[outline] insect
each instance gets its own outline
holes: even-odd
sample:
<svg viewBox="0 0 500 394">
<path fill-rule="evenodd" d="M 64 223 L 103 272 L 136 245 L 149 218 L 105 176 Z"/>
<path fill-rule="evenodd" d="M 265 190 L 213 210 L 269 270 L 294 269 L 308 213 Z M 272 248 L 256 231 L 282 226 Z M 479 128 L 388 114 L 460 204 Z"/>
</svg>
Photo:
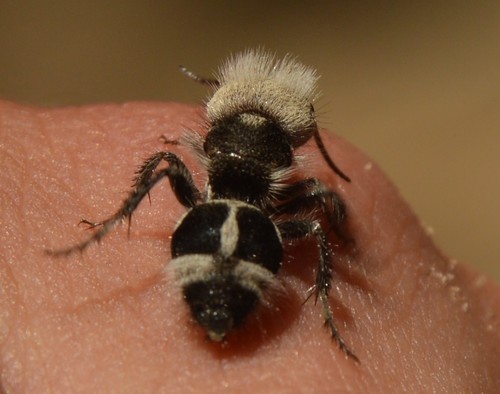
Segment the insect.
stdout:
<svg viewBox="0 0 500 394">
<path fill-rule="evenodd" d="M 345 343 L 335 324 L 328 297 L 332 276 L 332 250 L 326 236 L 331 228 L 340 240 L 347 240 L 344 230 L 346 207 L 340 196 L 314 177 L 296 179 L 296 148 L 313 138 L 326 162 L 334 172 L 346 181 L 351 181 L 334 163 L 328 154 L 320 137 L 312 104 L 318 77 L 314 70 L 299 63 L 289 55 L 279 61 L 272 55 L 260 50 L 248 50 L 228 59 L 214 79 L 203 78 L 181 66 L 181 71 L 194 80 L 212 87 L 213 93 L 206 104 L 207 132 L 190 134 L 184 139 L 197 154 L 207 171 L 208 178 L 205 190 L 199 190 L 183 161 L 173 152 L 161 151 L 150 156 L 137 171 L 132 190 L 114 215 L 99 223 L 83 222 L 96 229 L 92 236 L 80 243 L 65 249 L 48 252 L 53 255 L 68 255 L 85 249 L 102 238 L 118 224 L 131 217 L 141 201 L 159 181 L 167 177 L 177 199 L 188 211 L 179 221 L 172 234 L 171 251 L 175 275 L 194 318 L 204 329 L 212 341 L 223 341 L 231 330 L 241 324 L 259 303 L 267 290 L 275 284 L 284 256 L 284 240 L 314 238 L 319 251 L 316 282 L 312 292 L 321 303 L 326 325 L 341 349 L 350 357 L 358 359 Z M 320 218 L 326 218 L 327 230 L 321 223 Z"/>
</svg>

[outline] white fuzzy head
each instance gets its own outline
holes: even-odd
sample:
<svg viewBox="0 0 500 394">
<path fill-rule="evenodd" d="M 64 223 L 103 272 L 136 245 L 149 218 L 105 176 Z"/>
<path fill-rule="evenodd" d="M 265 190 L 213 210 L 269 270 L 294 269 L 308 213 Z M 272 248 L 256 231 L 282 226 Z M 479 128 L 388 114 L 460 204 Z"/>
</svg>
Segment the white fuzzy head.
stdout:
<svg viewBox="0 0 500 394">
<path fill-rule="evenodd" d="M 250 50 L 238 54 L 228 59 L 219 71 L 217 78 L 220 84 L 207 104 L 207 113 L 209 120 L 213 123 L 235 115 L 247 112 L 261 114 L 277 123 L 282 130 L 287 133 L 293 146 L 298 146 L 306 142 L 312 135 L 317 128 L 314 111 L 311 105 L 316 95 L 316 85 L 318 77 L 314 69 L 304 66 L 289 55 L 280 60 L 276 60 L 272 54 L 258 50 Z"/>
</svg>

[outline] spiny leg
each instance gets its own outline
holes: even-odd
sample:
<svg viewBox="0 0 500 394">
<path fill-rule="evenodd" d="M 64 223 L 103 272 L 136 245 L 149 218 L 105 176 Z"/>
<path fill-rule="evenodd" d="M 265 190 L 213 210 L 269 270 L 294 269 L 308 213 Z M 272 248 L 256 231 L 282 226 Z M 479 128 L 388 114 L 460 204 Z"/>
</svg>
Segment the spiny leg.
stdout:
<svg viewBox="0 0 500 394">
<path fill-rule="evenodd" d="M 328 300 L 328 296 L 331 285 L 332 277 L 332 269 L 331 256 L 332 252 L 328 244 L 327 238 L 318 221 L 300 220 L 292 220 L 278 224 L 278 228 L 283 238 L 286 239 L 303 238 L 311 236 L 315 236 L 319 251 L 320 259 L 316 276 L 315 293 L 317 303 L 318 297 L 321 302 L 325 321 L 325 326 L 329 328 L 333 339 L 337 342 L 340 348 L 344 353 L 359 363 L 359 360 L 346 344 L 335 324 L 331 307 Z"/>
<path fill-rule="evenodd" d="M 145 161 L 136 172 L 136 176 L 134 177 L 132 187 L 137 189 L 142 185 L 146 185 L 154 174 L 158 166 L 162 161 L 166 161 L 171 169 L 168 175 L 173 190 L 176 197 L 181 204 L 189 208 L 195 206 L 200 197 L 199 191 L 196 187 L 189 171 L 183 162 L 173 153 L 165 151 L 161 151 L 154 154 L 147 159 Z M 83 218 L 80 223 L 86 224 L 91 228 L 102 226 L 105 222 L 92 222 Z M 131 214 L 127 216 L 129 221 L 129 229 L 130 231 Z M 150 200 L 149 190 L 147 193 L 149 200 Z"/>
<path fill-rule="evenodd" d="M 202 84 L 207 85 L 214 87 L 218 87 L 220 86 L 220 82 L 216 79 L 210 78 L 205 78 L 200 76 L 189 70 L 184 66 L 180 65 L 182 66 L 179 66 L 180 70 L 183 74 L 197 82 Z"/>
<path fill-rule="evenodd" d="M 171 153 L 169 152 L 159 151 L 161 152 L 157 152 L 144 161 L 144 162 L 139 168 L 136 172 L 133 181 L 133 187 L 138 187 L 142 183 L 147 182 L 148 178 L 152 176 L 159 164 L 163 161 L 166 154 Z"/>
<path fill-rule="evenodd" d="M 308 178 L 288 186 L 282 193 L 282 199 L 286 201 L 275 208 L 275 213 L 280 214 L 295 214 L 308 209 L 315 208 L 320 208 L 325 215 L 329 223 L 330 227 L 343 242 L 347 243 L 352 242 L 352 238 L 347 233 L 345 229 L 346 211 L 346 205 L 340 196 L 329 188 L 316 178 Z"/>
<path fill-rule="evenodd" d="M 119 210 L 113 215 L 104 221 L 95 223 L 83 219 L 81 223 L 88 224 L 91 228 L 100 227 L 90 238 L 76 245 L 66 248 L 58 250 L 46 250 L 47 254 L 55 256 L 67 256 L 76 252 L 81 252 L 94 243 L 98 242 L 103 238 L 115 227 L 121 222 L 128 218 L 130 220 L 132 214 L 137 208 L 140 202 L 161 179 L 168 177 L 176 196 L 180 203 L 187 207 L 191 207 L 195 205 L 200 193 L 196 187 L 188 170 L 179 158 L 173 154 L 168 152 L 159 152 L 148 159 L 140 169 L 135 180 L 135 187 L 123 202 Z M 169 162 L 170 166 L 161 170 L 154 172 L 160 161 L 165 160 Z"/>
<path fill-rule="evenodd" d="M 166 161 L 169 165 L 171 172 L 167 175 L 169 179 L 172 188 L 179 202 L 183 205 L 188 208 L 194 207 L 201 198 L 201 194 L 195 185 L 190 172 L 182 161 L 174 153 L 161 151 L 154 154 L 144 162 L 137 172 L 132 185 L 137 188 L 143 184 L 147 184 L 155 172 L 158 166 L 162 161 Z"/>
</svg>

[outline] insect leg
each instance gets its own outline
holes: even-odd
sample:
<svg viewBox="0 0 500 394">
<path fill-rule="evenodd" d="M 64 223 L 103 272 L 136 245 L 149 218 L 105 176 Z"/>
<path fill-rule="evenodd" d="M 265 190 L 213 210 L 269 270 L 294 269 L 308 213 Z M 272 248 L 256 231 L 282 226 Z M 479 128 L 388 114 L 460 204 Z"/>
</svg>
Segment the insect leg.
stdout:
<svg viewBox="0 0 500 394">
<path fill-rule="evenodd" d="M 331 228 L 341 240 L 347 243 L 352 242 L 352 239 L 345 230 L 346 210 L 346 205 L 340 196 L 329 188 L 316 178 L 307 178 L 291 185 L 283 192 L 282 197 L 285 202 L 277 207 L 275 212 L 279 214 L 295 214 L 307 210 L 318 208 L 325 214 Z"/>
<path fill-rule="evenodd" d="M 137 176 L 134 181 L 135 187 L 123 202 L 119 210 L 113 215 L 102 222 L 94 223 L 84 220 L 82 222 L 88 224 L 92 227 L 100 227 L 91 237 L 80 243 L 63 249 L 46 251 L 49 255 L 58 256 L 67 256 L 75 252 L 81 252 L 94 243 L 98 242 L 120 223 L 128 218 L 130 220 L 132 214 L 136 209 L 142 200 L 161 179 L 168 177 L 175 194 L 180 203 L 187 207 L 195 206 L 200 194 L 196 187 L 188 170 L 179 158 L 175 155 L 169 152 L 159 152 L 148 159 L 140 169 Z M 154 172 L 161 160 L 165 160 L 170 164 L 169 167 Z"/>
<path fill-rule="evenodd" d="M 159 164 L 164 160 L 168 163 L 171 170 L 170 174 L 167 174 L 172 188 L 179 202 L 183 205 L 188 208 L 194 207 L 200 199 L 201 195 L 195 184 L 189 171 L 180 158 L 171 152 L 162 151 L 154 154 L 146 160 L 136 173 L 133 183 L 133 187 L 138 188 L 142 185 L 147 185 L 154 174 Z"/>
<path fill-rule="evenodd" d="M 327 238 L 318 221 L 300 220 L 292 220 L 277 224 L 278 228 L 283 238 L 286 239 L 302 238 L 314 236 L 319 249 L 319 261 L 315 287 L 316 303 L 319 297 L 322 306 L 325 324 L 329 329 L 333 338 L 338 344 L 341 350 L 347 355 L 357 361 L 359 360 L 346 344 L 334 322 L 333 312 L 329 303 L 328 298 L 329 291 L 331 287 L 332 274 L 331 249 L 328 244 Z"/>
</svg>

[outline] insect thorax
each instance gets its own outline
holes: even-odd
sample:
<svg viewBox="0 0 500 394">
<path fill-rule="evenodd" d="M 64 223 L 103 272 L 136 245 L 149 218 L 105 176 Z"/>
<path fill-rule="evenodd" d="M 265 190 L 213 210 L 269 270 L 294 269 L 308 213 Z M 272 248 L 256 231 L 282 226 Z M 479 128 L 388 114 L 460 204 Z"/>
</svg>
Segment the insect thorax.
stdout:
<svg viewBox="0 0 500 394">
<path fill-rule="evenodd" d="M 287 134 L 281 130 L 276 123 L 262 115 L 253 113 L 242 113 L 220 120 L 211 127 L 204 143 L 204 149 L 209 159 L 208 172 L 212 198 L 224 198 L 241 200 L 253 204 L 257 204 L 269 197 L 270 190 L 273 179 L 272 174 L 280 169 L 290 167 L 293 159 L 293 151 Z"/>
</svg>

